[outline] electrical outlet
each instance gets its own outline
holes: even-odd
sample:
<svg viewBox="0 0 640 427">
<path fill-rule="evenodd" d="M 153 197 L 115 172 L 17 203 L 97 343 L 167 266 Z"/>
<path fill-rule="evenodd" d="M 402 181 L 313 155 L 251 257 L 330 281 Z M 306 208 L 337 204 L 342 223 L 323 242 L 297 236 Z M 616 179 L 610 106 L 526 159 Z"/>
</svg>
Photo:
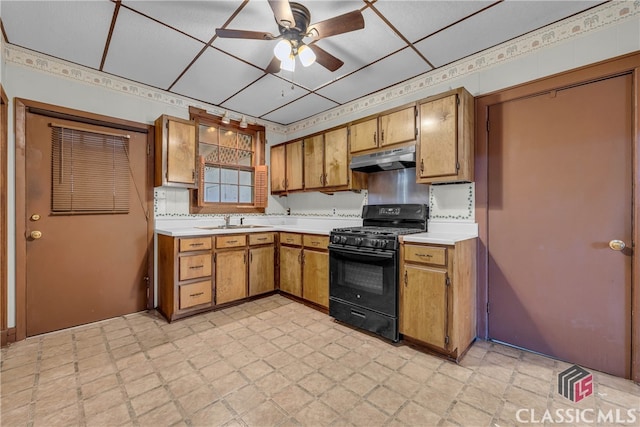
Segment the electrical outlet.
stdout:
<svg viewBox="0 0 640 427">
<path fill-rule="evenodd" d="M 337 210 L 336 208 L 332 208 L 332 216 L 336 216 L 337 214 Z"/>
</svg>

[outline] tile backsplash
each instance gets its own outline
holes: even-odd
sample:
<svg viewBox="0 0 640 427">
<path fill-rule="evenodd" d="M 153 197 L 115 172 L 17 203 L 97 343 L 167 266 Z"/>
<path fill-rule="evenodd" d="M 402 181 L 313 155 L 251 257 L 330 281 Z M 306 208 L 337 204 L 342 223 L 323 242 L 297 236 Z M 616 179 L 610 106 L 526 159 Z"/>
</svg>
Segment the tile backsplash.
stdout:
<svg viewBox="0 0 640 427">
<path fill-rule="evenodd" d="M 368 204 L 369 199 L 376 200 L 375 195 L 370 195 L 366 190 L 358 193 L 350 192 L 343 192 L 332 194 L 325 194 L 317 192 L 296 193 L 285 197 L 271 197 L 266 215 L 282 215 L 287 213 L 296 216 L 359 218 L 362 210 L 362 206 Z M 457 183 L 452 184 L 428 186 L 428 202 L 430 209 L 430 220 L 442 222 L 475 222 L 475 183 Z M 193 215 L 189 213 L 189 191 L 184 189 L 168 187 L 157 187 L 154 191 L 154 210 L 156 218 L 186 217 L 201 218 L 206 215 Z"/>
</svg>

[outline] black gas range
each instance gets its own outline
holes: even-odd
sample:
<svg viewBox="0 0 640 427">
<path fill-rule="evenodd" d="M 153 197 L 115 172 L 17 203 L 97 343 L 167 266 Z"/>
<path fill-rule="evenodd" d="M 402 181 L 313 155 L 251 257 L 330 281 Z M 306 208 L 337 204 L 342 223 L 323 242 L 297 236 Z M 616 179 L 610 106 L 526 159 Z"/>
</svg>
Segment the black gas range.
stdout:
<svg viewBox="0 0 640 427">
<path fill-rule="evenodd" d="M 330 283 L 329 314 L 336 319 L 357 327 L 373 332 L 394 341 L 399 340 L 398 327 L 398 261 L 399 236 L 427 231 L 428 213 L 428 206 L 420 204 L 385 204 L 363 206 L 363 226 L 334 229 L 330 235 L 329 255 L 330 259 Z"/>
</svg>

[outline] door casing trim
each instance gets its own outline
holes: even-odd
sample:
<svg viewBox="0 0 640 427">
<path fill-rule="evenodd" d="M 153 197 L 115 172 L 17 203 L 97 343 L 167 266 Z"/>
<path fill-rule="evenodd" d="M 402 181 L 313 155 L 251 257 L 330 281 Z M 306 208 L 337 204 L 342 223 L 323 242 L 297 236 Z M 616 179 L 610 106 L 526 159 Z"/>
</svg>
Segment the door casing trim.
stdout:
<svg viewBox="0 0 640 427">
<path fill-rule="evenodd" d="M 149 219 L 147 223 L 147 236 L 153 236 L 155 225 L 153 211 L 153 176 L 154 154 L 154 126 L 150 125 L 82 111 L 20 98 L 15 98 L 14 102 L 15 120 L 14 126 L 15 132 L 15 258 L 16 262 L 15 271 L 15 305 L 16 309 L 15 336 L 16 341 L 24 340 L 26 336 L 26 268 L 27 255 L 26 250 L 26 231 L 27 227 L 26 206 L 26 119 L 27 113 L 32 109 L 38 113 L 65 118 L 85 123 L 97 124 L 108 127 L 146 133 L 148 150 L 147 163 L 147 184 L 144 193 L 149 214 Z M 147 274 L 150 286 L 147 298 L 147 309 L 153 308 L 154 294 L 154 247 L 152 237 L 149 241 L 147 253 Z"/>
<path fill-rule="evenodd" d="M 640 103 L 640 52 L 632 53 L 536 80 L 477 97 L 475 105 L 476 115 L 475 193 L 476 207 L 476 219 L 479 228 L 477 301 L 478 317 L 477 335 L 484 339 L 488 339 L 488 266 L 489 261 L 488 230 L 488 135 L 487 124 L 489 107 L 512 100 L 566 87 L 623 74 L 632 74 L 633 84 L 632 102 L 633 108 L 632 150 L 633 154 L 632 191 L 633 226 L 632 235 L 634 243 L 640 241 Z M 632 264 L 631 293 L 631 379 L 636 382 L 640 382 L 640 315 L 640 276 L 640 259 L 634 250 Z"/>
</svg>

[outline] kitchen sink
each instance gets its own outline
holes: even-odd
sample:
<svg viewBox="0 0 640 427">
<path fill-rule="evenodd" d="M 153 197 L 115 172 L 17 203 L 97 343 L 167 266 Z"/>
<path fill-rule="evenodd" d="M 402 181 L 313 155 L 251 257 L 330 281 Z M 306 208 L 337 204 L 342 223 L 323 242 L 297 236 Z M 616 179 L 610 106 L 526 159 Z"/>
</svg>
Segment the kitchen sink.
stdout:
<svg viewBox="0 0 640 427">
<path fill-rule="evenodd" d="M 270 226 L 260 225 L 245 225 L 236 224 L 232 225 L 225 225 L 213 226 L 197 227 L 195 228 L 212 230 L 221 229 L 241 229 L 262 228 L 267 228 Z"/>
</svg>

